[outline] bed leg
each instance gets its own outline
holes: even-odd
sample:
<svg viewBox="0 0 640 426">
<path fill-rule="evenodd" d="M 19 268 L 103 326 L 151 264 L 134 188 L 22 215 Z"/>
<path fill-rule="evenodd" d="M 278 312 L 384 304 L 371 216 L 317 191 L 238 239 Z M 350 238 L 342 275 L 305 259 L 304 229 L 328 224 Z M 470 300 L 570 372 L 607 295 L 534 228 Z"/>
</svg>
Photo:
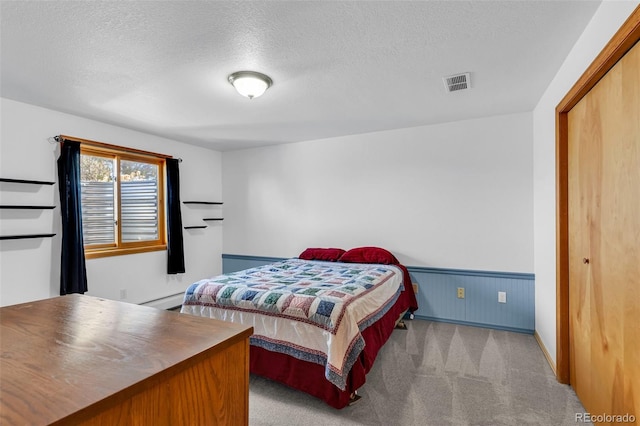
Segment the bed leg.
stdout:
<svg viewBox="0 0 640 426">
<path fill-rule="evenodd" d="M 360 400 L 361 398 L 361 396 L 357 394 L 357 391 L 354 391 L 354 392 L 350 394 L 348 406 L 350 406 L 354 404 Z"/>
<path fill-rule="evenodd" d="M 407 327 L 404 321 L 404 318 L 408 310 L 405 310 L 405 311 L 401 313 L 396 321 L 395 326 L 396 329 L 401 329 L 405 330 L 408 328 Z M 413 315 L 412 314 L 411 319 L 413 319 Z"/>
</svg>

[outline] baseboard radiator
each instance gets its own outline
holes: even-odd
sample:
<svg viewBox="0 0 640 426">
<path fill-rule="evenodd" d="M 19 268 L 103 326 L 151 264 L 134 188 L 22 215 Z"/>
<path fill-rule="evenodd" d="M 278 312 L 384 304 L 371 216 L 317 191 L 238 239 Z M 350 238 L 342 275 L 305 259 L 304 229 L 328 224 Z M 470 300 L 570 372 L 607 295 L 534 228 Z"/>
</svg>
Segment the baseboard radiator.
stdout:
<svg viewBox="0 0 640 426">
<path fill-rule="evenodd" d="M 184 293 L 179 293 L 161 298 L 142 303 L 139 305 L 153 307 L 159 309 L 172 309 L 180 306 L 182 303 L 184 297 Z"/>
</svg>

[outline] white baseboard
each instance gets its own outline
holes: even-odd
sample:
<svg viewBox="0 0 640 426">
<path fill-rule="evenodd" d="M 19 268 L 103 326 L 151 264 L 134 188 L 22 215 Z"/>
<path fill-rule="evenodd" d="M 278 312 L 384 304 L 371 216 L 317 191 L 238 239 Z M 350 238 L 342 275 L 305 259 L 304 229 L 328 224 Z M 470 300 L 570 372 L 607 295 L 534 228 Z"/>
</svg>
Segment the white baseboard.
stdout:
<svg viewBox="0 0 640 426">
<path fill-rule="evenodd" d="M 181 305 L 184 297 L 184 293 L 179 293 L 177 294 L 158 299 L 142 303 L 139 305 L 152 307 L 160 309 L 169 309 L 177 307 Z"/>
</svg>

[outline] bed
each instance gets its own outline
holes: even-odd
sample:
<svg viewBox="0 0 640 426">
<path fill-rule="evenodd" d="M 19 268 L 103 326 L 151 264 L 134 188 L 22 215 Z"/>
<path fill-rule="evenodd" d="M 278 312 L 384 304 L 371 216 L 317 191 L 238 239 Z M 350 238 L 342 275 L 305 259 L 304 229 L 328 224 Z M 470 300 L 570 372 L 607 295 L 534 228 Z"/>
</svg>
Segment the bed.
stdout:
<svg viewBox="0 0 640 426">
<path fill-rule="evenodd" d="M 361 247 L 347 251 L 339 249 L 306 249 L 299 257 L 198 281 L 189 286 L 185 293 L 181 313 L 201 316 L 253 326 L 254 334 L 250 339 L 250 373 L 277 381 L 321 399 L 335 408 L 343 408 L 358 399 L 356 392 L 364 383 L 378 353 L 403 315 L 418 309 L 407 269 L 388 251 L 375 247 Z"/>
</svg>

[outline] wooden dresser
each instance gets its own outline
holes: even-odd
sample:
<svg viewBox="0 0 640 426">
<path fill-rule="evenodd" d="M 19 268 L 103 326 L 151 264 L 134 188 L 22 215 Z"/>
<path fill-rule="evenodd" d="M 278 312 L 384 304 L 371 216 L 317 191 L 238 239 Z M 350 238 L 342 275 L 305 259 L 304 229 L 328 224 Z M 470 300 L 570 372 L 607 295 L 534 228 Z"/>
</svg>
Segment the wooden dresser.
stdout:
<svg viewBox="0 0 640 426">
<path fill-rule="evenodd" d="M 249 337 L 254 330 L 250 327 L 82 295 L 68 295 L 50 299 L 0 308 L 0 424 L 13 425 L 204 425 L 248 425 Z"/>
</svg>

